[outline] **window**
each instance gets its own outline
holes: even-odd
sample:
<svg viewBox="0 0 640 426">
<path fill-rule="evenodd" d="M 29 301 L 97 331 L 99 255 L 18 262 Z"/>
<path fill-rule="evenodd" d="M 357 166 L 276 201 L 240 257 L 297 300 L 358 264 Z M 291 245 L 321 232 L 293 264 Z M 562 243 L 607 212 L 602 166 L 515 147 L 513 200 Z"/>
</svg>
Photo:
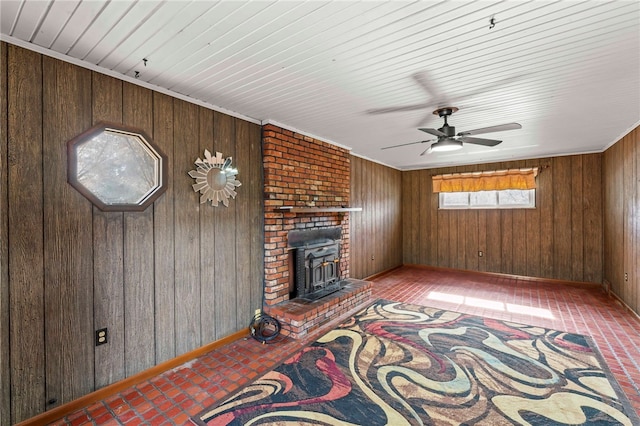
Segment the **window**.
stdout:
<svg viewBox="0 0 640 426">
<path fill-rule="evenodd" d="M 491 171 L 483 171 L 436 175 L 432 176 L 433 193 L 439 193 L 439 209 L 502 209 L 525 208 L 535 208 L 535 192 L 536 184 L 535 179 L 538 173 L 538 167 L 532 168 Z"/>
<path fill-rule="evenodd" d="M 505 190 L 497 190 L 470 192 L 439 192 L 439 209 L 494 209 L 535 208 L 535 189 L 518 190 L 510 189 Z"/>
<path fill-rule="evenodd" d="M 155 201 L 166 189 L 164 170 L 167 161 L 165 156 L 142 131 L 118 124 L 100 123 L 68 142 L 68 182 L 90 201 L 103 211 L 143 211 Z"/>
</svg>

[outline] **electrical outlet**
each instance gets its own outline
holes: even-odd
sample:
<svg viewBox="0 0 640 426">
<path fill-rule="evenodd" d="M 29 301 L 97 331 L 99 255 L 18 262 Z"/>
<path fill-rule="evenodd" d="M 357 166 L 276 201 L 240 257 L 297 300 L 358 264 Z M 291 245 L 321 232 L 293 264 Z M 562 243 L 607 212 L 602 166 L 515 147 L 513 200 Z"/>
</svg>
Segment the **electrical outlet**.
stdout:
<svg viewBox="0 0 640 426">
<path fill-rule="evenodd" d="M 101 328 L 103 329 L 96 330 L 95 333 L 95 346 L 99 346 L 108 343 L 108 329 L 106 328 Z"/>
<path fill-rule="evenodd" d="M 255 310 L 254 315 L 256 317 L 260 315 L 261 313 L 261 309 L 259 308 Z"/>
<path fill-rule="evenodd" d="M 626 271 L 624 274 L 624 280 L 625 282 L 628 281 L 629 277 L 628 273 Z"/>
<path fill-rule="evenodd" d="M 375 256 L 373 255 L 371 255 L 371 260 L 374 261 L 375 260 Z"/>
<path fill-rule="evenodd" d="M 479 257 L 483 257 L 484 254 L 483 251 L 478 251 L 478 255 Z"/>
</svg>

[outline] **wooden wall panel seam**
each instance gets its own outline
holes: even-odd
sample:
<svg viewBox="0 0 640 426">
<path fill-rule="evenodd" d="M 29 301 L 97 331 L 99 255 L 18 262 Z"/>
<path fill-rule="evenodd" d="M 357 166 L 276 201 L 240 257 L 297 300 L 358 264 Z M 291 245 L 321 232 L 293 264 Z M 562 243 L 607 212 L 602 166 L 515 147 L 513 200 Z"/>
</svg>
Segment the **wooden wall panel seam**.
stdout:
<svg viewBox="0 0 640 426">
<path fill-rule="evenodd" d="M 215 254 L 215 266 L 216 274 L 227 279 L 217 279 L 215 291 L 218 302 L 216 309 L 216 320 L 217 334 L 216 338 L 220 338 L 234 331 L 237 324 L 236 310 L 237 306 L 236 279 L 236 244 L 235 240 L 236 224 L 235 211 L 238 205 L 232 200 L 227 207 L 223 205 L 215 208 L 215 231 L 216 235 Z M 217 152 L 221 152 L 224 157 L 235 157 L 235 118 L 214 111 L 214 147 Z"/>
<path fill-rule="evenodd" d="M 7 58 L 8 45 L 0 40 L 0 425 L 9 425 L 11 421 L 11 402 L 10 398 L 11 382 L 10 346 L 10 327 L 9 318 L 10 308 L 9 304 L 8 239 L 8 151 L 8 137 L 7 133 L 8 123 L 8 108 L 7 104 L 8 92 Z"/>
<path fill-rule="evenodd" d="M 94 376 L 95 388 L 99 389 L 125 377 L 124 342 L 123 324 L 119 319 L 124 316 L 123 233 L 123 214 L 119 212 L 103 212 L 93 206 L 93 240 L 94 266 L 93 275 L 94 297 L 94 330 L 108 328 L 109 344 L 94 348 Z M 122 106 L 123 86 L 122 81 L 94 72 L 92 76 L 92 124 L 102 121 L 122 123 Z"/>
<path fill-rule="evenodd" d="M 200 205 L 199 212 L 200 242 L 200 287 L 199 291 L 200 297 L 200 332 L 203 343 L 214 340 L 216 335 L 215 306 L 215 283 L 216 277 L 214 261 L 215 257 L 216 234 L 214 226 L 215 220 L 215 209 L 209 202 Z M 205 149 L 215 155 L 214 142 L 214 112 L 199 107 L 199 145 L 198 158 L 203 158 Z"/>
<path fill-rule="evenodd" d="M 124 221 L 124 252 L 125 336 L 125 368 L 126 376 L 130 376 L 153 366 L 155 362 L 155 345 L 154 292 L 153 272 L 154 268 L 153 208 L 149 207 L 144 212 L 125 212 L 123 217 Z M 123 123 L 138 128 L 153 138 L 153 100 L 152 91 L 126 82 L 123 86 Z"/>
<path fill-rule="evenodd" d="M 175 260 L 174 189 L 174 165 L 175 161 L 173 144 L 174 136 L 174 120 L 173 99 L 167 95 L 154 92 L 154 142 L 168 157 L 168 163 L 166 181 L 167 188 L 165 192 L 154 204 L 154 270 L 155 276 L 154 283 L 155 335 L 155 354 L 156 364 L 164 362 L 176 356 L 175 327 Z"/>
</svg>

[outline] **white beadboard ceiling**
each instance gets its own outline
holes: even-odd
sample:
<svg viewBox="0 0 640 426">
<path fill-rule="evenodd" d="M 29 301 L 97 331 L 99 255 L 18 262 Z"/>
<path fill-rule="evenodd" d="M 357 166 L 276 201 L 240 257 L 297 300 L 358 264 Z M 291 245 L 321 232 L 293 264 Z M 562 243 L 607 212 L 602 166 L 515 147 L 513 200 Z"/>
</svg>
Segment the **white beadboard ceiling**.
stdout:
<svg viewBox="0 0 640 426">
<path fill-rule="evenodd" d="M 354 154 L 400 169 L 427 168 L 602 151 L 640 123 L 640 1 L 519 1 L 214 1 L 0 0 L 1 40 L 116 76 L 260 123 L 271 122 L 351 149 Z M 460 108 L 448 121 L 460 131 L 517 121 L 524 128 L 480 136 L 504 141 L 494 148 L 466 144 L 462 150 L 419 156 L 429 144 L 418 144 L 381 151 L 382 147 L 432 138 L 417 127 L 439 128 L 443 121 L 431 112 L 442 105 Z"/>
</svg>

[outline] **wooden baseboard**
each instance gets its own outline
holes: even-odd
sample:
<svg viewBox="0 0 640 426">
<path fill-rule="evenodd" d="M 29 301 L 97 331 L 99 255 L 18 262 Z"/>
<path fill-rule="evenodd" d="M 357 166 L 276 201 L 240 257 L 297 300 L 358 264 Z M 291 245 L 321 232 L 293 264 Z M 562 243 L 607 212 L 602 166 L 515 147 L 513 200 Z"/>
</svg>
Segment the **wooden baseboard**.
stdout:
<svg viewBox="0 0 640 426">
<path fill-rule="evenodd" d="M 399 265 L 377 273 L 367 277 L 362 280 L 369 281 L 376 279 L 393 272 L 394 271 L 404 266 L 405 265 Z"/>
<path fill-rule="evenodd" d="M 640 321 L 640 314 L 632 309 L 626 302 L 621 299 L 621 297 L 612 290 L 611 289 L 608 293 L 609 297 L 611 297 L 615 298 L 617 302 L 618 302 L 629 312 L 638 320 Z"/>
<path fill-rule="evenodd" d="M 244 329 L 235 333 L 172 359 L 145 370 L 72 401 L 54 408 L 36 416 L 19 423 L 15 426 L 32 426 L 48 424 L 57 420 L 80 409 L 102 400 L 106 399 L 115 394 L 152 378 L 186 363 L 207 353 L 219 347 L 223 346 L 248 335 L 250 330 Z"/>
<path fill-rule="evenodd" d="M 501 277 L 513 279 L 517 279 L 543 283 L 550 283 L 580 287 L 595 288 L 602 288 L 602 284 L 590 282 L 574 281 L 549 278 L 534 277 L 511 274 L 492 272 L 468 270 L 432 266 L 428 265 L 412 264 L 404 264 L 403 266 L 434 270 L 434 271 L 445 272 L 468 273 L 488 276 Z"/>
</svg>

